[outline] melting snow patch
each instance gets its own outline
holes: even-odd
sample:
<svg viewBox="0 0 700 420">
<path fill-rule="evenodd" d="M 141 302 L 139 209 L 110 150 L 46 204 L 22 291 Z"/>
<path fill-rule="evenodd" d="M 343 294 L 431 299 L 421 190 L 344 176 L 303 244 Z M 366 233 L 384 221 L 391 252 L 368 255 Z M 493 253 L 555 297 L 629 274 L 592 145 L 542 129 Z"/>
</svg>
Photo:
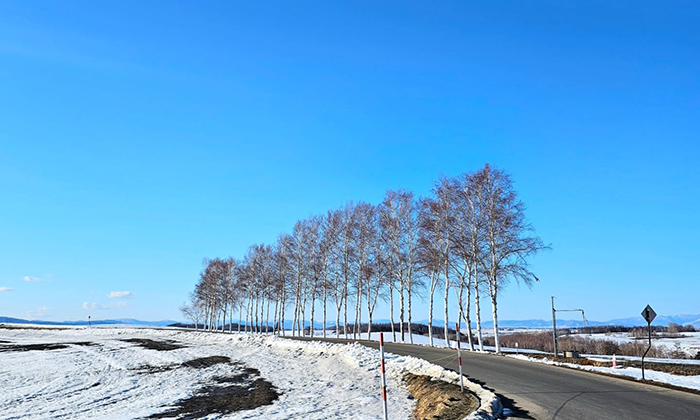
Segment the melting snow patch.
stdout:
<svg viewBox="0 0 700 420">
<path fill-rule="evenodd" d="M 45 419 L 61 417 L 92 419 L 149 417 L 172 409 L 178 402 L 191 397 L 210 384 L 233 375 L 237 363 L 257 372 L 280 393 L 273 404 L 227 414 L 229 419 L 262 418 L 273 420 L 290 419 L 382 419 L 382 405 L 380 389 L 379 351 L 356 344 L 333 344 L 321 342 L 303 342 L 268 336 L 176 331 L 172 330 L 94 329 L 32 330 L 0 330 L 0 339 L 19 345 L 64 343 L 65 347 L 50 351 L 29 350 L 3 353 L 0 363 L 0 410 L 4 416 L 19 419 Z M 410 397 L 403 379 L 404 372 L 427 375 L 458 384 L 459 375 L 417 358 L 386 354 L 389 410 L 392 419 L 411 419 L 415 403 Z M 467 419 L 488 419 L 499 416 L 503 408 L 494 394 L 466 380 L 464 385 L 480 399 L 481 407 Z M 160 351 L 135 345 L 133 339 L 177 344 L 177 348 Z M 216 363 L 195 370 L 186 366 L 189 361 L 228 357 L 232 363 Z M 89 342 L 95 345 L 74 345 L 80 342 Z"/>
</svg>

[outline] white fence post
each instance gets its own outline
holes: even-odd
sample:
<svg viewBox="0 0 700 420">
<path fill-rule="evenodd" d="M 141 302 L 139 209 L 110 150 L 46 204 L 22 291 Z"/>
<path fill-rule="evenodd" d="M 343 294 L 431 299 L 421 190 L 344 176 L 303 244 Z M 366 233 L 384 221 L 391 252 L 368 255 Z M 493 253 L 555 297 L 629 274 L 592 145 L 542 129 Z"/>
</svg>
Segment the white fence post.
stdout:
<svg viewBox="0 0 700 420">
<path fill-rule="evenodd" d="M 462 359 L 461 355 L 460 332 L 460 326 L 458 322 L 456 325 L 456 336 L 458 355 L 459 372 L 460 378 L 460 382 L 461 392 L 464 392 L 463 375 Z"/>
<path fill-rule="evenodd" d="M 384 351 L 384 347 L 383 332 L 380 332 L 380 342 L 381 364 L 382 388 L 382 396 L 383 404 L 384 420 L 388 420 L 388 411 L 386 391 L 386 381 L 385 368 Z"/>
</svg>

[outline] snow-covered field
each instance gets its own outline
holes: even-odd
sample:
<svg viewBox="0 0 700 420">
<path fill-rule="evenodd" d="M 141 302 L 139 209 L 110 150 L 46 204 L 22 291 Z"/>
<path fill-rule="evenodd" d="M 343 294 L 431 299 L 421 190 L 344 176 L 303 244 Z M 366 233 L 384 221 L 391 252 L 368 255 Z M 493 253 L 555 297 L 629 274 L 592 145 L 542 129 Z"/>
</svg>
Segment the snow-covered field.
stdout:
<svg viewBox="0 0 700 420">
<path fill-rule="evenodd" d="M 261 418 L 268 419 L 382 419 L 380 384 L 379 352 L 354 344 L 305 343 L 269 336 L 191 332 L 162 329 L 83 328 L 79 329 L 34 330 L 30 329 L 0 329 L 0 340 L 3 346 L 49 343 L 71 343 L 66 348 L 51 350 L 5 351 L 0 357 L 0 416 L 9 419 L 81 418 L 97 419 L 142 418 L 166 411 L 177 401 L 192 395 L 219 376 L 229 374 L 237 367 L 223 363 L 203 369 L 183 367 L 159 371 L 158 367 L 179 366 L 194 359 L 210 356 L 225 356 L 250 368 L 259 369 L 261 377 L 272 383 L 281 395 L 273 404 L 230 414 L 224 418 L 239 419 Z M 389 411 L 392 419 L 409 419 L 414 405 L 401 379 L 405 372 L 424 374 L 450 381 L 457 381 L 458 375 L 419 359 L 387 354 L 387 372 Z M 479 396 L 484 414 L 495 414 L 501 408 L 496 396 L 469 382 L 468 387 Z M 168 351 L 149 350 L 122 339 L 143 338 L 160 341 L 169 341 L 184 347 Z M 153 371 L 144 373 L 144 366 L 149 366 Z"/>
<path fill-rule="evenodd" d="M 698 352 L 700 352 L 700 332 L 684 332 L 682 338 L 656 338 L 652 337 L 652 344 L 657 345 L 664 346 L 670 350 L 674 349 L 677 344 L 681 350 L 691 355 L 694 355 Z M 609 340 L 620 344 L 638 341 L 627 333 L 622 333 L 594 334 L 578 334 L 574 336 L 576 337 L 588 338 L 598 340 Z"/>
</svg>

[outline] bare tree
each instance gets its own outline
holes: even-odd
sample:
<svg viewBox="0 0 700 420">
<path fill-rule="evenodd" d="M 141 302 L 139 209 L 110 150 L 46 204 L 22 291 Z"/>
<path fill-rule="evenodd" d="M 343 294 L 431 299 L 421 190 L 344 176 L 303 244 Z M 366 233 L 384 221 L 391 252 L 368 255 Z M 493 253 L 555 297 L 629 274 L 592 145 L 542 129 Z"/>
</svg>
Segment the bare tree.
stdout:
<svg viewBox="0 0 700 420">
<path fill-rule="evenodd" d="M 355 251 L 353 247 L 355 232 L 354 204 L 351 202 L 346 204 L 342 210 L 342 225 L 340 231 L 339 261 L 342 278 L 342 298 L 344 302 L 344 320 L 343 324 L 345 338 L 348 339 L 348 320 L 349 294 L 351 282 L 354 277 L 354 271 Z"/>
<path fill-rule="evenodd" d="M 355 229 L 353 245 L 356 255 L 356 275 L 354 283 L 355 297 L 355 319 L 353 331 L 353 339 L 360 339 L 360 330 L 362 319 L 362 301 L 366 286 L 369 286 L 371 276 L 367 280 L 367 285 L 364 278 L 370 275 L 370 267 L 371 245 L 375 238 L 375 226 L 374 222 L 375 208 L 370 204 L 361 202 L 356 205 L 352 216 Z"/>
<path fill-rule="evenodd" d="M 418 204 L 415 200 L 412 192 L 401 190 L 396 191 L 388 190 L 380 207 L 380 223 L 382 230 L 382 240 L 386 243 L 389 257 L 388 267 L 392 281 L 390 285 L 392 313 L 392 326 L 393 324 L 393 283 L 398 283 L 400 324 L 401 341 L 405 342 L 405 332 L 408 331 L 410 343 L 413 342 L 411 325 L 412 317 L 412 298 L 414 294 L 414 287 L 418 279 L 416 272 L 416 262 L 418 250 L 418 232 L 419 228 L 418 213 Z M 408 322 L 405 329 L 406 297 L 408 301 Z"/>
<path fill-rule="evenodd" d="M 291 246 L 292 238 L 288 235 L 280 235 L 273 252 L 274 272 L 276 277 L 275 286 L 277 293 L 277 302 L 275 311 L 277 320 L 276 324 L 276 332 L 285 335 L 285 313 L 290 270 L 289 250 Z"/>
<path fill-rule="evenodd" d="M 198 330 L 198 325 L 203 315 L 203 310 L 201 302 L 199 302 L 195 294 L 192 294 L 189 301 L 184 303 L 180 308 L 181 312 L 185 318 L 190 320 L 194 325 L 195 330 Z"/>
<path fill-rule="evenodd" d="M 487 164 L 484 168 L 476 173 L 477 182 L 481 183 L 484 203 L 484 232 L 486 244 L 485 255 L 480 261 L 486 278 L 488 291 L 491 302 L 495 337 L 494 337 L 496 352 L 500 353 L 497 304 L 498 292 L 510 278 L 523 281 L 528 287 L 536 277 L 529 271 L 527 258 L 540 251 L 549 248 L 544 245 L 539 237 L 531 235 L 532 227 L 526 220 L 524 212 L 525 206 L 518 198 L 509 175 L 502 171 L 491 167 Z"/>
<path fill-rule="evenodd" d="M 449 333 L 447 333 L 449 325 L 449 307 L 448 303 L 450 286 L 450 276 L 453 270 L 452 259 L 452 237 L 451 232 L 454 221 L 454 215 L 452 207 L 450 181 L 442 176 L 433 189 L 435 198 L 429 208 L 435 223 L 435 238 L 440 254 L 444 286 L 444 335 L 446 347 L 450 347 Z"/>
<path fill-rule="evenodd" d="M 344 224 L 343 220 L 344 212 L 340 210 L 336 210 L 329 213 L 327 225 L 328 225 L 326 235 L 329 239 L 330 275 L 330 286 L 332 290 L 332 296 L 336 309 L 336 317 L 335 326 L 336 338 L 339 338 L 340 332 L 340 316 L 346 297 L 346 290 L 343 273 L 343 267 L 341 263 L 344 257 L 341 239 L 342 228 Z"/>
<path fill-rule="evenodd" d="M 326 338 L 327 326 L 327 317 L 328 295 L 329 291 L 335 291 L 334 283 L 331 279 L 335 272 L 334 267 L 335 260 L 334 255 L 337 242 L 337 234 L 338 226 L 334 211 L 328 211 L 326 215 L 323 219 L 322 226 L 321 238 L 319 242 L 319 248 L 318 252 L 321 276 L 322 287 L 323 293 L 322 298 L 323 320 L 323 338 Z M 338 327 L 336 322 L 336 331 Z"/>
<path fill-rule="evenodd" d="M 307 239 L 307 264 L 309 265 L 307 283 L 309 288 L 307 288 L 310 300 L 310 336 L 314 337 L 315 310 L 319 287 L 322 287 L 322 283 L 325 277 L 324 272 L 325 268 L 324 263 L 322 239 L 322 231 L 323 219 L 317 215 L 309 219 L 307 223 L 307 228 L 308 232 Z"/>
<path fill-rule="evenodd" d="M 433 322 L 434 300 L 435 292 L 440 283 L 441 278 L 440 274 L 443 267 L 443 254 L 440 242 L 441 233 L 440 228 L 440 224 L 438 219 L 439 213 L 438 205 L 436 201 L 429 198 L 425 198 L 421 200 L 419 247 L 418 258 L 421 272 L 429 278 L 429 303 L 428 326 L 429 342 L 432 347 L 434 345 L 433 336 Z"/>
<path fill-rule="evenodd" d="M 412 340 L 412 301 L 419 293 L 424 279 L 429 282 L 429 337 L 433 345 L 433 314 L 435 293 L 440 286 L 444 287 L 444 342 L 449 347 L 449 292 L 455 291 L 459 312 L 458 319 L 466 323 L 470 349 L 474 348 L 471 325 L 472 299 L 473 294 L 479 346 L 483 350 L 480 296 L 487 293 L 491 301 L 497 351 L 500 351 L 497 310 L 498 293 L 511 278 L 530 285 L 535 276 L 528 269 L 527 258 L 545 247 L 524 218 L 524 204 L 517 198 L 508 174 L 486 165 L 483 169 L 454 178 L 442 178 L 433 186 L 433 197 L 417 201 L 411 191 L 388 191 L 379 206 L 349 202 L 340 209 L 297 222 L 291 234 L 280 236 L 275 246 L 254 245 L 249 248 L 243 260 L 225 259 L 205 259 L 191 301 L 181 308 L 186 317 L 201 316 L 205 329 L 223 331 L 228 320 L 232 332 L 233 312 L 238 307 L 238 331 L 269 332 L 271 309 L 274 333 L 284 332 L 286 305 L 293 302 L 292 335 L 303 335 L 306 327 L 306 310 L 310 312 L 311 336 L 314 332 L 317 304 L 323 311 L 323 333 L 326 337 L 328 299 L 334 301 L 336 312 L 336 337 L 340 336 L 341 314 L 345 338 L 349 332 L 348 313 L 350 305 L 354 304 L 353 336 L 358 339 L 365 309 L 368 316 L 368 338 L 371 334 L 374 311 L 379 300 L 388 297 L 392 334 L 397 339 L 394 323 L 394 299 L 398 298 L 400 341 Z"/>
</svg>

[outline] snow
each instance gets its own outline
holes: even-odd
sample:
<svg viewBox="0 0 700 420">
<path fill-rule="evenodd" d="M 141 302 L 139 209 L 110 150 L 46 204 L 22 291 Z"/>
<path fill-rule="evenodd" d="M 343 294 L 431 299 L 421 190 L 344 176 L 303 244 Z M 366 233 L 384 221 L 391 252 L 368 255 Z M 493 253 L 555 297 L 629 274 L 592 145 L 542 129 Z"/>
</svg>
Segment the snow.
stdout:
<svg viewBox="0 0 700 420">
<path fill-rule="evenodd" d="M 501 349 L 504 354 L 524 360 L 529 360 L 535 362 L 564 365 L 585 370 L 594 370 L 619 375 L 630 376 L 641 379 L 641 368 L 623 368 L 617 369 L 543 361 L 543 359 L 528 357 L 527 354 L 542 354 L 543 352 L 533 350 L 502 347 Z M 700 375 L 692 376 L 675 375 L 646 369 L 645 378 L 656 381 L 694 389 L 700 389 Z M 644 358 L 647 362 L 685 364 L 700 364 L 700 360 L 682 359 Z M 689 348 L 700 343 L 700 333 L 684 333 L 686 337 L 679 339 L 666 339 L 672 342 L 679 342 L 676 340 L 686 340 L 684 345 Z M 413 344 L 422 345 L 430 345 L 428 336 L 413 334 Z M 612 356 L 600 355 L 581 355 L 593 360 L 612 361 Z M 614 334 L 615 339 L 620 341 L 627 340 L 634 340 L 625 333 Z M 641 361 L 641 357 L 623 356 L 617 355 L 617 361 L 630 360 Z M 434 338 L 433 342 L 435 347 L 445 347 L 445 340 Z M 384 341 L 389 342 L 394 341 L 391 333 L 384 333 Z M 598 336 L 602 339 L 611 336 L 604 334 L 588 334 L 587 337 Z M 379 341 L 379 333 L 371 333 L 371 340 Z M 484 346 L 484 351 L 495 351 L 495 347 Z M 468 351 L 466 343 L 462 343 L 462 351 Z M 451 347 L 456 349 L 456 341 L 451 340 Z M 322 331 L 314 331 L 315 335 L 321 336 Z M 362 340 L 366 339 L 367 335 L 363 333 Z M 397 341 L 400 341 L 400 335 L 397 333 Z M 478 347 L 475 343 L 475 348 L 478 352 Z M 405 341 L 408 342 L 408 334 Z M 664 342 L 660 338 L 658 342 Z"/>
<path fill-rule="evenodd" d="M 526 355 L 515 355 L 511 354 L 507 357 L 517 358 L 523 360 L 551 365 L 562 366 L 583 370 L 601 372 L 615 375 L 628 376 L 638 379 L 642 378 L 641 368 L 632 367 L 620 368 L 614 369 L 610 367 L 600 367 L 551 361 L 547 359 L 542 359 L 530 357 Z M 688 376 L 677 375 L 645 369 L 645 379 L 692 389 L 700 390 L 700 375 Z"/>
<path fill-rule="evenodd" d="M 681 350 L 691 355 L 694 355 L 698 352 L 700 352 L 700 332 L 684 332 L 680 338 L 655 338 L 652 334 L 652 344 L 664 346 L 670 350 L 673 350 L 677 343 L 679 345 Z M 629 333 L 619 332 L 621 333 L 579 334 L 573 335 L 573 337 L 579 337 L 597 340 L 609 340 L 620 344 L 639 341 L 629 335 Z"/>
<path fill-rule="evenodd" d="M 266 418 L 271 420 L 297 418 L 310 419 L 382 419 L 379 352 L 356 344 L 334 344 L 319 342 L 301 342 L 270 336 L 179 331 L 170 329 L 77 328 L 71 329 L 40 330 L 24 329 L 0 330 L 0 340 L 18 344 L 92 342 L 93 346 L 71 344 L 65 349 L 40 351 L 4 352 L 0 358 L 0 412 L 5 418 L 22 419 L 43 419 L 63 417 L 90 419 L 111 419 L 144 417 L 167 410 L 177 400 L 188 397 L 215 377 L 231 373 L 237 367 L 223 364 L 200 370 L 181 368 L 155 373 L 139 373 L 137 369 L 144 366 L 168 366 L 207 356 L 226 356 L 251 368 L 255 368 L 280 391 L 281 396 L 274 404 L 225 416 L 230 419 Z M 414 404 L 402 380 L 403 374 L 409 372 L 430 376 L 457 383 L 459 375 L 420 359 L 386 353 L 386 363 L 389 412 L 392 419 L 407 419 L 411 417 Z M 482 407 L 468 419 L 493 418 L 501 412 L 500 402 L 494 394 L 467 380 L 464 385 L 479 397 Z M 146 338 L 159 341 L 173 341 L 186 347 L 170 351 L 149 350 L 121 340 L 130 338 Z"/>
</svg>

